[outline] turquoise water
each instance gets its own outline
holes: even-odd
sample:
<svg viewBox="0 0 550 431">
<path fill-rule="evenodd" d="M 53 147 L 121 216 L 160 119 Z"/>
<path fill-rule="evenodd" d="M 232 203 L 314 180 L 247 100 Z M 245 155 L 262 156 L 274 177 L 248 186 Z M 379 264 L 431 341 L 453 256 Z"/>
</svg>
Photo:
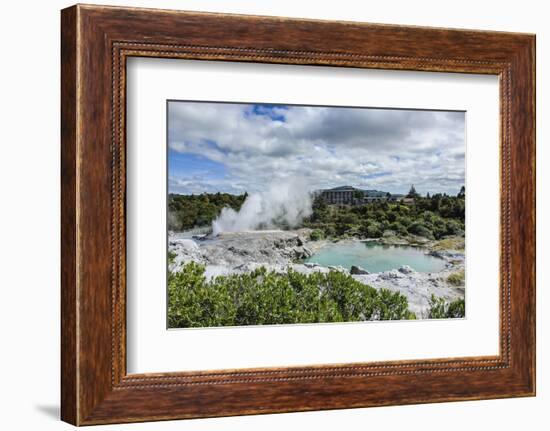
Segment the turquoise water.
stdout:
<svg viewBox="0 0 550 431">
<path fill-rule="evenodd" d="M 341 266 L 348 269 L 352 266 L 358 266 L 372 272 L 381 272 L 399 268 L 404 265 L 408 265 L 418 272 L 437 272 L 444 268 L 445 262 L 441 259 L 425 254 L 425 250 L 419 248 L 406 246 L 383 245 L 373 242 L 354 242 L 330 245 L 322 249 L 304 262 L 316 263 L 322 266 Z"/>
</svg>

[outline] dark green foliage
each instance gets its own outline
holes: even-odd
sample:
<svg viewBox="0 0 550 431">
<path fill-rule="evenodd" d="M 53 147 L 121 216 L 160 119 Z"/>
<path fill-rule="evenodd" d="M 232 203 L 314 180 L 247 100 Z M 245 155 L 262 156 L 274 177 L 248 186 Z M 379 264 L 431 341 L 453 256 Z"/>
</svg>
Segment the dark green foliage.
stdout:
<svg viewBox="0 0 550 431">
<path fill-rule="evenodd" d="M 341 236 L 347 233 L 350 234 L 354 233 L 359 222 L 359 218 L 358 215 L 352 212 L 339 212 L 336 218 L 335 228 L 337 236 Z"/>
<path fill-rule="evenodd" d="M 225 193 L 218 193 L 212 194 L 204 193 L 199 195 L 184 195 L 170 194 L 168 197 L 168 229 L 178 231 L 187 230 L 196 227 L 208 226 L 220 213 L 223 207 L 228 207 L 238 211 L 247 196 L 246 193 L 238 196 Z"/>
<path fill-rule="evenodd" d="M 392 223 L 391 223 L 389 227 L 389 229 L 395 232 L 396 232 L 397 235 L 403 236 L 407 235 L 407 229 L 400 223 L 396 221 Z"/>
<path fill-rule="evenodd" d="M 446 223 L 446 232 L 444 232 L 448 235 L 459 235 L 464 234 L 464 225 L 457 220 L 447 220 Z"/>
<path fill-rule="evenodd" d="M 465 199 L 463 192 L 458 197 L 438 194 L 427 197 L 416 197 L 413 205 L 407 205 L 397 202 L 372 202 L 367 204 L 346 206 L 328 205 L 322 197 L 318 196 L 314 199 L 312 215 L 304 220 L 301 227 L 309 227 L 318 232 L 312 235 L 319 239 L 326 237 L 356 236 L 366 238 L 377 238 L 382 236 L 386 230 L 391 230 L 401 237 L 410 234 L 422 236 L 431 239 L 440 239 L 449 235 L 464 235 Z M 207 226 L 218 216 L 224 206 L 238 211 L 247 197 L 246 193 L 238 196 L 225 193 L 207 194 L 198 195 L 169 195 L 168 204 L 169 212 L 168 229 L 178 231 Z"/>
<path fill-rule="evenodd" d="M 312 231 L 310 235 L 310 240 L 314 241 L 318 241 L 319 240 L 324 239 L 324 233 L 323 231 L 319 229 L 316 229 Z"/>
<path fill-rule="evenodd" d="M 465 315 L 465 303 L 464 299 L 458 299 L 449 303 L 445 301 L 445 298 L 437 297 L 432 294 L 429 303 L 428 318 L 434 319 L 447 318 L 463 318 Z"/>
<path fill-rule="evenodd" d="M 408 227 L 408 232 L 412 234 L 424 237 L 431 239 L 435 239 L 433 233 L 426 225 L 419 221 L 417 221 L 413 223 Z"/>
<path fill-rule="evenodd" d="M 463 299 L 457 299 L 449 304 L 447 309 L 446 312 L 446 317 L 449 318 L 463 318 L 465 315 L 465 300 Z"/>
<path fill-rule="evenodd" d="M 380 238 L 383 233 L 383 227 L 382 223 L 377 223 L 379 222 L 369 220 L 361 225 L 360 232 L 364 238 Z"/>
<path fill-rule="evenodd" d="M 317 273 L 306 275 L 290 270 L 287 274 L 278 274 L 262 268 L 247 274 L 220 276 L 208 282 L 204 275 L 204 267 L 195 263 L 189 263 L 183 267 L 181 271 L 169 274 L 168 287 L 168 324 L 171 328 L 276 324 L 335 322 L 382 320 L 415 319 L 416 315 L 408 310 L 408 303 L 405 296 L 384 289 L 378 290 L 354 280 L 351 276 L 333 270 L 327 274 Z"/>
<path fill-rule="evenodd" d="M 168 254 L 168 263 L 173 263 L 177 255 L 174 251 L 169 251 Z"/>
<path fill-rule="evenodd" d="M 464 229 L 465 199 L 463 195 L 459 197 L 436 194 L 430 197 L 424 197 L 416 196 L 414 205 L 407 205 L 397 202 L 373 202 L 361 205 L 342 206 L 328 205 L 319 195 L 314 201 L 312 215 L 303 221 L 303 226 L 322 231 L 326 237 L 356 236 L 364 238 L 377 238 L 382 236 L 385 230 L 391 230 L 401 237 L 410 234 L 422 236 L 431 239 L 440 239 L 446 236 L 464 235 Z"/>
<path fill-rule="evenodd" d="M 407 195 L 408 198 L 415 198 L 419 197 L 419 194 L 417 193 L 415 188 L 414 185 L 411 185 L 411 187 Z"/>
</svg>

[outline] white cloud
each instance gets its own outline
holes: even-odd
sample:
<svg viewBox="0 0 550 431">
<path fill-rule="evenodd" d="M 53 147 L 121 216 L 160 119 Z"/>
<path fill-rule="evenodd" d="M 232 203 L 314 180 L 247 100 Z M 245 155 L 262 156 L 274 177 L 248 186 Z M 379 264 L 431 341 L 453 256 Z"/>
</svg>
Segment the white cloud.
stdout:
<svg viewBox="0 0 550 431">
<path fill-rule="evenodd" d="M 223 180 L 201 181 L 197 179 L 171 178 L 171 185 L 180 180 L 180 185 L 169 190 L 182 192 L 186 190 L 209 191 L 265 190 L 274 182 L 293 177 L 304 177 L 318 188 L 331 187 L 345 184 L 394 192 L 406 192 L 411 183 L 422 193 L 447 192 L 456 194 L 464 182 L 464 126 L 464 112 L 449 112 L 288 106 L 278 107 L 258 107 L 254 113 L 253 105 L 189 102 L 169 102 L 169 146 L 175 151 L 200 155 L 216 162 L 224 164 L 228 173 Z"/>
</svg>

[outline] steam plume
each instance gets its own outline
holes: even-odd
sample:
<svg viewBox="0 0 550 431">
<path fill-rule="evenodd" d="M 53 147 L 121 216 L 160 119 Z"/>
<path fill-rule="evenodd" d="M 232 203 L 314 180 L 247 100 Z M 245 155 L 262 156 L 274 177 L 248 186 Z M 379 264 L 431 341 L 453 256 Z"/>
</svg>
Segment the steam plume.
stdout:
<svg viewBox="0 0 550 431">
<path fill-rule="evenodd" d="M 312 196 L 305 181 L 301 179 L 293 179 L 282 183 L 274 184 L 265 192 L 249 194 L 238 212 L 228 207 L 223 208 L 219 216 L 212 224 L 213 235 L 217 235 L 223 232 L 236 232 L 277 228 L 292 228 L 298 226 L 303 219 L 312 214 Z"/>
</svg>

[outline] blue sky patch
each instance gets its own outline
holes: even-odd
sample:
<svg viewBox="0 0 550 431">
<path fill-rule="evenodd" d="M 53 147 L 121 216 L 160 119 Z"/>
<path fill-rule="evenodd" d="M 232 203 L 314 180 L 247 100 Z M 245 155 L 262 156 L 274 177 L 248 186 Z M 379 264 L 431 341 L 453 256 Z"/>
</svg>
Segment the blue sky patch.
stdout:
<svg viewBox="0 0 550 431">
<path fill-rule="evenodd" d="M 253 104 L 250 111 L 248 111 L 249 115 L 251 114 L 259 116 L 265 116 L 273 121 L 286 122 L 285 116 L 280 112 L 288 109 L 288 107 L 283 105 L 261 104 Z"/>
<path fill-rule="evenodd" d="M 169 149 L 168 159 L 169 163 L 168 168 L 170 176 L 179 177 L 188 177 L 199 176 L 204 179 L 219 179 L 224 178 L 227 172 L 227 169 L 224 164 L 213 161 L 203 156 L 190 153 L 182 153 Z"/>
</svg>

